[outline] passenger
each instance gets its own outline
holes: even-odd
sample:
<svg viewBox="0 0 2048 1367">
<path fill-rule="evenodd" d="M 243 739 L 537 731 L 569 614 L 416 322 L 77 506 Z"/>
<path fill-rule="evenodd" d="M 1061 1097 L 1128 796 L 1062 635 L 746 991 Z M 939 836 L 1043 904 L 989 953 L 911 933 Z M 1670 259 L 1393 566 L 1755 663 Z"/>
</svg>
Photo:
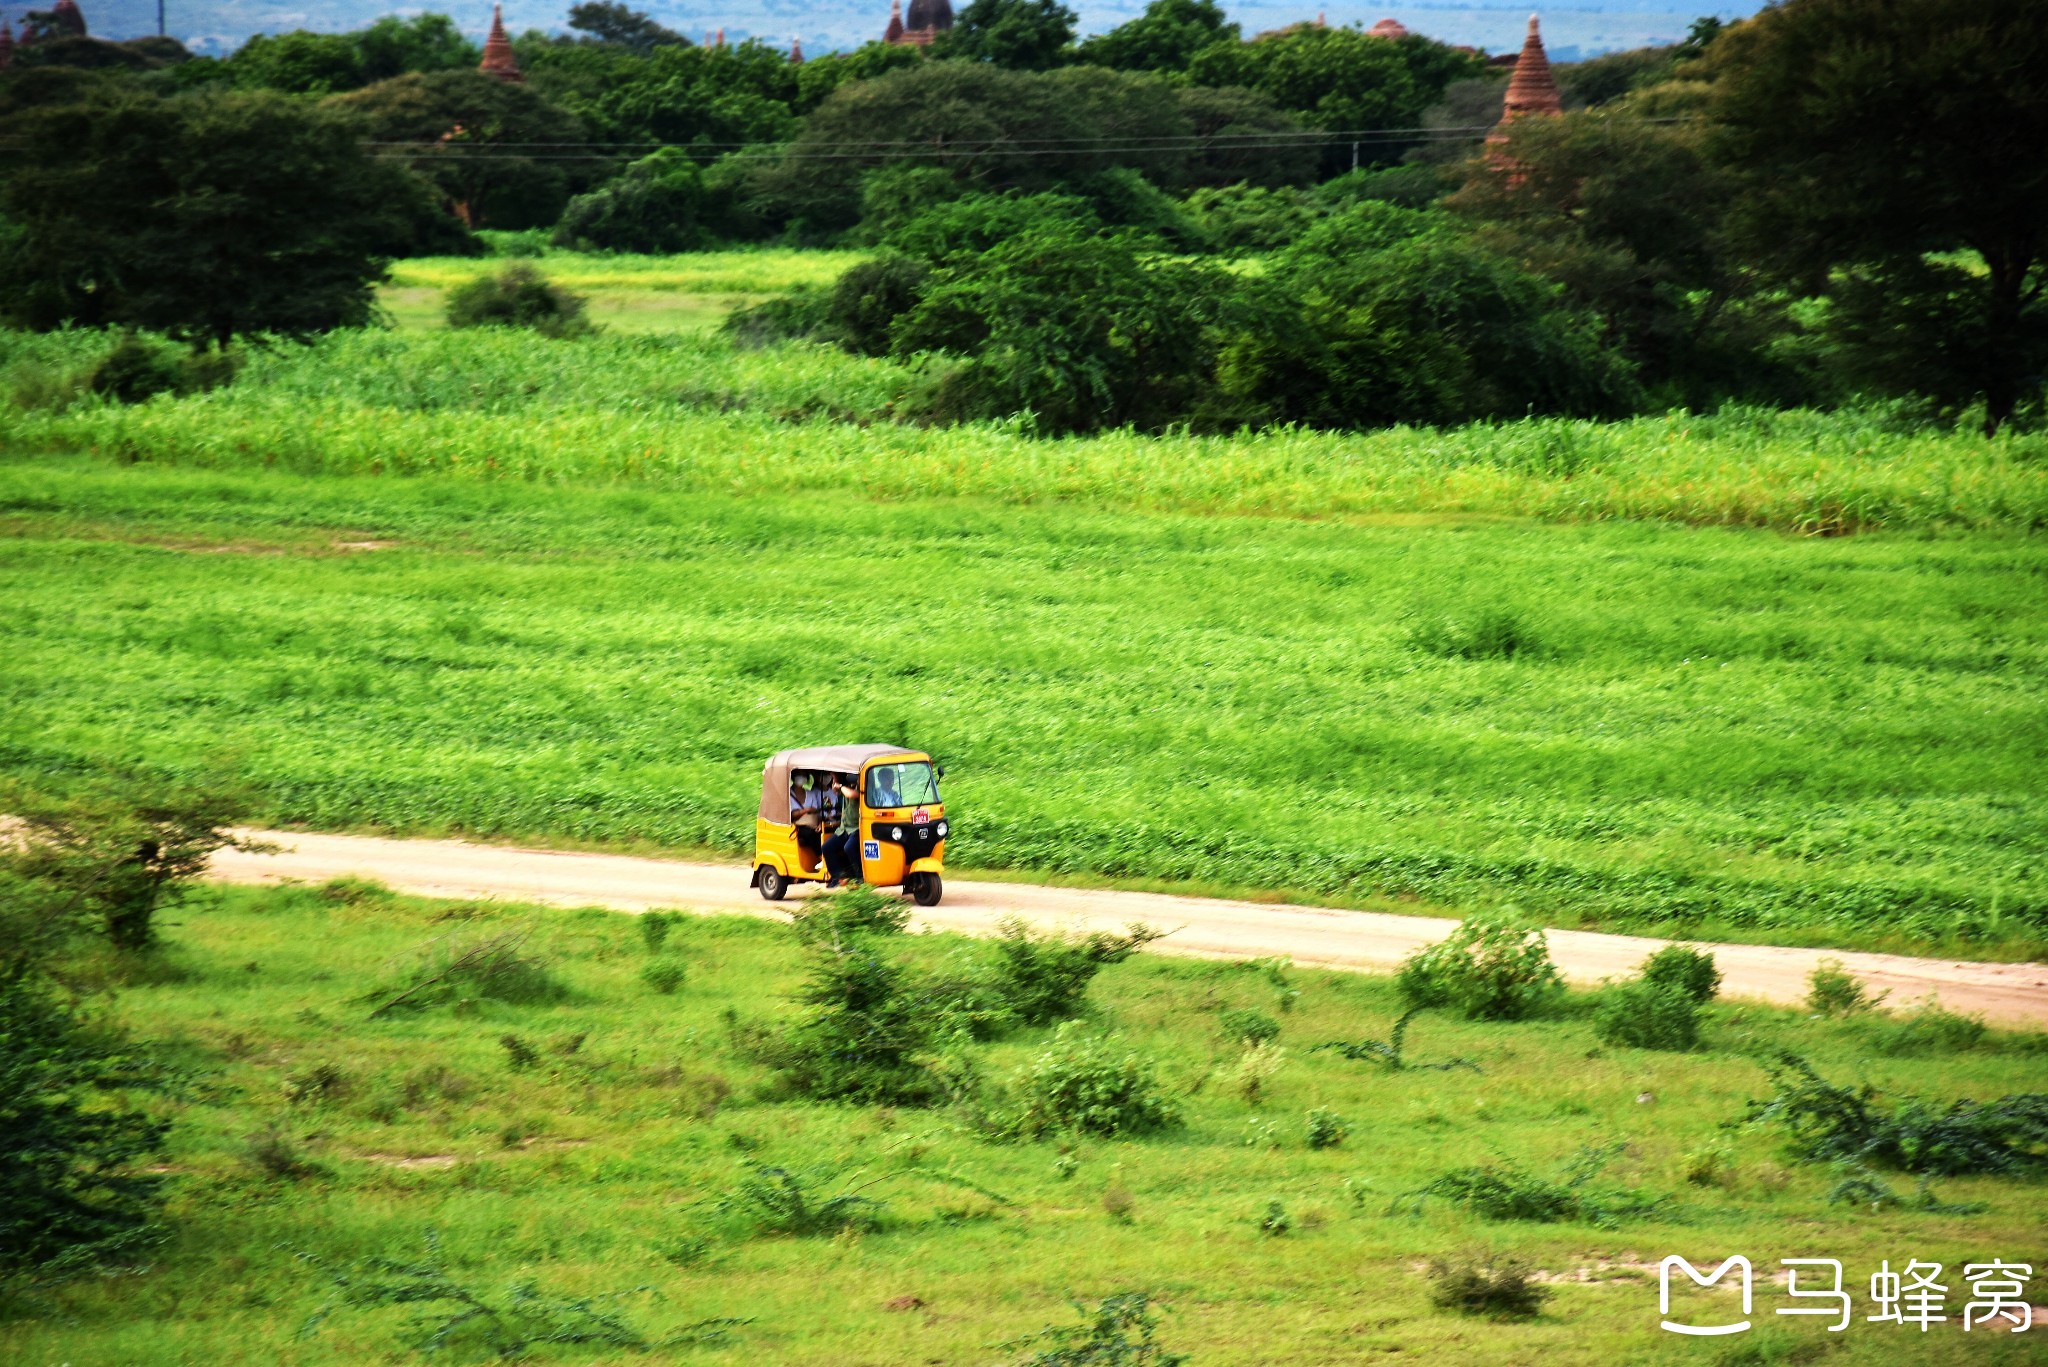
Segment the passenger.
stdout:
<svg viewBox="0 0 2048 1367">
<path fill-rule="evenodd" d="M 840 883 L 861 881 L 861 864 L 859 854 L 859 798 L 855 774 L 839 774 L 832 782 L 831 791 L 837 805 L 837 817 L 834 832 L 823 841 L 823 853 L 828 875 L 827 888 L 837 887 Z"/>
<path fill-rule="evenodd" d="M 800 849 L 817 853 L 821 852 L 821 835 L 824 825 L 824 794 L 811 773 L 799 773 L 793 781 L 792 796 L 792 821 L 795 827 L 795 838 Z"/>
</svg>

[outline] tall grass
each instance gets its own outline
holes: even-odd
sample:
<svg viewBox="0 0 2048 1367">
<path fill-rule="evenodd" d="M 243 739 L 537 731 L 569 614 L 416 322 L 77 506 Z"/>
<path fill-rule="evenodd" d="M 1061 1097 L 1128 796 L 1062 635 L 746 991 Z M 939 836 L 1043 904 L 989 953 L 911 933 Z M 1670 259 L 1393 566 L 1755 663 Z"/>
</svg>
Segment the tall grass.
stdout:
<svg viewBox="0 0 2048 1367">
<path fill-rule="evenodd" d="M 800 286 L 828 284 L 863 257 L 863 253 L 810 250 L 762 249 L 707 252 L 664 256 L 586 254 L 551 250 L 537 263 L 552 281 L 578 291 L 614 291 L 725 294 L 782 294 Z M 503 259 L 444 257 L 407 259 L 394 264 L 389 283 L 394 288 L 425 287 L 445 289 L 503 267 Z"/>
<path fill-rule="evenodd" d="M 126 408 L 94 402 L 8 413 L 0 452 L 91 451 L 117 458 L 220 469 L 274 467 L 308 473 L 463 476 L 760 494 L 845 490 L 882 500 L 945 496 L 1131 509 L 1307 518 L 1474 513 L 1562 520 L 1644 519 L 1827 534 L 1882 528 L 2048 528 L 2048 434 L 1983 438 L 1898 424 L 1883 414 L 1737 411 L 1648 417 L 1612 424 L 1560 420 L 1347 434 L 1285 429 L 1216 437 L 1111 435 L 1060 441 L 1033 440 L 1012 424 L 926 430 L 888 422 L 893 400 L 915 380 L 908 368 L 805 344 L 747 353 L 711 337 L 614 336 L 570 344 L 517 336 L 357 333 L 259 355 L 233 388 Z M 0 372 L 19 377 L 85 358 L 106 342 L 89 333 L 49 339 L 0 338 Z"/>
</svg>

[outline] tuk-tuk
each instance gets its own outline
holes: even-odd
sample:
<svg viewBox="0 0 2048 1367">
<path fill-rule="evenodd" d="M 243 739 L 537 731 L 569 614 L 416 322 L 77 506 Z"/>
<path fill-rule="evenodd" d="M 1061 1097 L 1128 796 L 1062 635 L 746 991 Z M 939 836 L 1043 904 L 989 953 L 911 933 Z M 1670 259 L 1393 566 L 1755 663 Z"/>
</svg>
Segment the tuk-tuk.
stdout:
<svg viewBox="0 0 2048 1367">
<path fill-rule="evenodd" d="M 859 879 L 875 887 L 901 887 L 920 907 L 936 906 L 942 895 L 943 846 L 949 830 L 937 785 L 944 771 L 925 753 L 888 745 L 842 745 L 781 751 L 765 764 L 753 859 L 752 884 L 766 900 L 781 901 L 792 882 L 827 882 L 829 875 L 822 844 L 836 832 L 839 800 L 831 785 L 850 775 L 857 805 L 856 850 Z"/>
</svg>

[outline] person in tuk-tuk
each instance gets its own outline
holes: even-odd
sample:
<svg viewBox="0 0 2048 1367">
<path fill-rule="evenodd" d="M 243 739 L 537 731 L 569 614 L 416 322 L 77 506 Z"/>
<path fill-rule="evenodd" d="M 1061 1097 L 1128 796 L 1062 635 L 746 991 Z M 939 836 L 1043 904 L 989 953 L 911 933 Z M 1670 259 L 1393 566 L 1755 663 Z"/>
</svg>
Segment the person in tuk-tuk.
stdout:
<svg viewBox="0 0 2048 1367">
<path fill-rule="evenodd" d="M 793 777 L 791 788 L 791 820 L 795 827 L 795 837 L 800 848 L 822 852 L 822 835 L 826 825 L 824 817 L 825 803 L 824 791 L 811 773 L 800 773 Z"/>
<path fill-rule="evenodd" d="M 859 852 L 859 797 L 854 774 L 838 774 L 831 781 L 829 792 L 836 801 L 836 819 L 832 833 L 823 841 L 823 855 L 828 875 L 827 889 L 837 887 L 840 883 L 860 881 L 861 867 Z"/>
</svg>

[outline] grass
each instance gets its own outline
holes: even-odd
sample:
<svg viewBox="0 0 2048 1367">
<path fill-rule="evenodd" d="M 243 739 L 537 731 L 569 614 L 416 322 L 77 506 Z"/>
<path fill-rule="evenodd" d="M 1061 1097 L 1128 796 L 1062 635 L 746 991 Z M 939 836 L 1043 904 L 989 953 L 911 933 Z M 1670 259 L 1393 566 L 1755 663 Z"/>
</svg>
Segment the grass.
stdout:
<svg viewBox="0 0 2048 1367">
<path fill-rule="evenodd" d="M 1980 1177 L 1940 1182 L 1942 1200 L 1988 1202 L 1980 1216 L 1828 1205 L 1831 1171 L 1785 1161 L 1771 1133 L 1721 1128 L 1770 1086 L 1745 1051 L 1795 1047 L 1827 1073 L 1940 1097 L 2000 1095 L 2039 1078 L 2039 1040 L 2003 1035 L 1939 1059 L 1866 1059 L 1860 1026 L 1756 1008 L 1708 1007 L 1706 1052 L 1685 1056 L 1599 1048 L 1578 1000 L 1544 1021 L 1477 1025 L 1430 1013 L 1412 1025 L 1421 1049 L 1472 1056 L 1486 1073 L 1393 1073 L 1305 1049 L 1310 1042 L 1382 1034 L 1400 1009 L 1389 979 L 1299 971 L 1281 1042 L 1296 1045 L 1256 1110 L 1219 1082 L 1239 1048 L 1217 1029 L 1222 1011 L 1271 1008 L 1274 986 L 1256 968 L 1140 957 L 1105 970 L 1093 988 L 1098 1023 L 1153 1059 L 1178 1094 L 1186 1126 L 1138 1141 L 990 1145 L 968 1137 L 949 1114 L 767 1101 L 764 1074 L 732 1051 L 723 1013 L 767 1021 L 787 1015 L 801 965 L 791 932 L 766 920 L 682 917 L 663 949 L 691 965 L 688 987 L 664 997 L 638 981 L 647 954 L 631 917 L 381 899 L 358 887 L 332 899 L 317 889 L 229 890 L 188 911 L 153 985 L 124 988 L 111 1010 L 194 1072 L 171 1143 L 173 1240 L 140 1273 L 78 1282 L 16 1303 L 0 1322 L 0 1359 L 142 1367 L 181 1361 L 318 1364 L 402 1361 L 403 1309 L 339 1309 L 306 1339 L 294 1335 L 333 1290 L 299 1252 L 339 1269 L 371 1256 L 424 1262 L 432 1229 L 451 1280 L 490 1295 L 519 1280 L 570 1300 L 645 1287 L 617 1310 L 649 1339 L 713 1317 L 746 1317 L 731 1348 L 693 1350 L 687 1360 L 828 1364 L 1001 1361 L 992 1345 L 1073 1318 L 1065 1302 L 1144 1289 L 1166 1308 L 1158 1340 L 1201 1366 L 1343 1362 L 1396 1351 L 1454 1363 L 1663 1361 L 1676 1341 L 1658 1331 L 1654 1261 L 1676 1251 L 1707 1267 L 1738 1251 L 1757 1262 L 1756 1319 L 1783 1337 L 1794 1361 L 1954 1362 L 1960 1325 L 1926 1335 L 1860 1321 L 1838 1336 L 1811 1320 L 1781 1320 L 1780 1257 L 1839 1257 L 1856 1298 L 1880 1259 L 2026 1260 L 2040 1233 L 2036 1187 Z M 1389 1204 L 1452 1169 L 1514 1161 L 1548 1176 L 1586 1146 L 1626 1145 L 1600 1181 L 1672 1199 L 1619 1225 L 1490 1223 L 1441 1200 L 1397 1217 Z M 550 1005 L 490 1001 L 368 1020 L 364 994 L 442 939 L 518 928 L 571 995 Z M 820 1237 L 754 1235 L 720 1218 L 719 1201 L 764 1167 L 839 1174 L 819 1187 L 886 1201 L 880 1229 Z M 1532 1323 L 1494 1323 L 1432 1310 L 1427 1263 L 1479 1251 L 1542 1272 L 1556 1294 Z M 1005 1077 L 1038 1052 L 1049 1032 L 1030 1032 L 979 1051 L 990 1074 Z M 2028 1339 L 1979 1331 L 1967 1340 L 1972 1362 L 2032 1361 Z M 988 948 L 936 934 L 895 942 L 925 964 Z M 1304 1115 L 1320 1107 L 1351 1119 L 1341 1145 L 1311 1149 Z M 1723 1152 L 1710 1184 L 1687 1181 L 1700 1145 Z M 637 1361 L 637 1356 L 545 1349 L 541 1361 Z M 1726 1300 L 1700 1292 L 1673 1308 L 1706 1319 Z M 536 1059 L 515 1068 L 505 1038 L 522 1040 Z"/>
<path fill-rule="evenodd" d="M 802 285 L 826 284 L 861 257 L 861 253 L 781 250 L 709 252 L 669 257 L 582 254 L 552 250 L 533 262 L 552 281 L 590 299 L 589 317 L 608 331 L 635 334 L 705 333 L 716 329 L 728 313 Z M 446 290 L 506 266 L 505 258 L 416 258 L 396 263 L 389 282 L 380 290 L 379 303 L 402 331 L 444 327 L 443 300 Z"/>
<path fill-rule="evenodd" d="M 268 821 L 740 853 L 748 847 L 761 757 L 787 745 L 860 737 L 932 748 L 948 763 L 955 866 L 1235 888 L 1424 911 L 1514 903 L 1554 924 L 1990 957 L 2048 953 L 2044 582 L 2048 557 L 2034 538 L 2002 534 L 1811 539 L 1654 523 L 1553 524 L 1482 519 L 1328 522 L 1196 517 L 938 499 L 880 503 L 835 490 L 795 496 L 130 466 L 80 458 L 0 461 L 0 568 L 11 608 L 0 620 L 0 771 L 37 781 L 98 761 L 245 780 Z"/>
<path fill-rule="evenodd" d="M 1876 529 L 2036 530 L 2048 525 L 2048 433 L 1984 439 L 1901 424 L 1882 414 L 1761 413 L 1671 414 L 1611 424 L 1546 419 L 1444 430 L 1391 429 L 1357 435 L 1282 429 L 1225 437 L 1110 435 L 1063 441 L 1032 440 L 1010 423 L 926 430 L 889 421 L 896 400 L 919 381 L 915 368 L 803 343 L 742 353 L 715 335 L 618 331 L 586 341 L 555 343 L 523 335 L 427 330 L 338 334 L 315 346 L 258 353 L 233 387 L 125 408 L 94 401 L 8 413 L 0 453 L 97 452 L 117 459 L 224 469 L 277 467 L 305 473 L 423 474 L 778 496 L 846 491 L 885 501 L 953 495 L 1000 502 L 1313 519 L 1461 514 L 1580 521 L 1639 519 L 1831 534 Z M 108 346 L 103 336 L 79 333 L 39 338 L 0 334 L 0 393 L 33 391 L 29 376 L 86 365 Z M 675 295 L 694 326 L 707 320 L 698 295 Z"/>
</svg>

